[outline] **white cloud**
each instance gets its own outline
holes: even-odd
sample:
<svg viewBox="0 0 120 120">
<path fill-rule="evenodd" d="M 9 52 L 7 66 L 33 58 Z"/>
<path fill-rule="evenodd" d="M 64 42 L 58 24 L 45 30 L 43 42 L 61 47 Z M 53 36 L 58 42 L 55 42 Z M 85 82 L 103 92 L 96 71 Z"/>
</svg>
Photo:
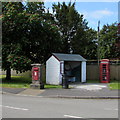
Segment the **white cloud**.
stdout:
<svg viewBox="0 0 120 120">
<path fill-rule="evenodd" d="M 116 12 L 108 10 L 107 8 L 106 8 L 102 10 L 88 11 L 79 12 L 79 13 L 84 15 L 84 20 L 85 18 L 88 22 L 88 24 L 91 28 L 92 27 L 97 30 L 98 21 L 100 20 L 101 24 L 100 22 L 100 27 L 101 29 L 104 24 L 109 24 L 112 22 L 108 22 L 111 20 L 111 17 L 115 16 L 113 17 L 118 16 L 118 12 L 116 10 Z M 115 22 L 114 20 L 113 22 Z"/>
<path fill-rule="evenodd" d="M 104 17 L 105 17 L 111 16 L 115 13 L 106 9 L 104 10 L 99 10 L 88 12 L 87 11 L 81 12 L 84 16 L 84 18 L 89 19 L 87 18 L 91 18 L 92 20 L 92 18 L 95 19 L 100 19 Z"/>
<path fill-rule="evenodd" d="M 102 17 L 110 16 L 114 14 L 112 11 L 106 10 L 97 10 L 99 11 L 95 11 L 91 13 L 91 17 L 97 19 L 104 18 Z"/>
</svg>

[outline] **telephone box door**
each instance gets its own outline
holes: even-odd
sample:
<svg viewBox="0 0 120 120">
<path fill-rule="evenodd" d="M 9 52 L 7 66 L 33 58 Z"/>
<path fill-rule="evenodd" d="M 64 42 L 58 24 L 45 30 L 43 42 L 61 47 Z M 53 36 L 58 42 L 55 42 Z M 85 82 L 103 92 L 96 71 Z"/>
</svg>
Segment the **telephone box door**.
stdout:
<svg viewBox="0 0 120 120">
<path fill-rule="evenodd" d="M 110 71 L 109 60 L 107 59 L 103 59 L 102 61 L 101 59 L 100 68 L 100 79 L 101 83 L 109 83 L 110 81 Z"/>
</svg>

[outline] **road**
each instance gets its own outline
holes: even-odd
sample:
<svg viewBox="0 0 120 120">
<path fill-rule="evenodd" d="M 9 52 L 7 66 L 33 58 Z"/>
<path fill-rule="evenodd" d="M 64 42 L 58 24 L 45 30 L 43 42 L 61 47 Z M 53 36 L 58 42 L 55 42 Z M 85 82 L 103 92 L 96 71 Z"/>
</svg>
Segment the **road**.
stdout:
<svg viewBox="0 0 120 120">
<path fill-rule="evenodd" d="M 7 94 L 3 94 L 2 97 L 2 105 L 0 105 L 1 108 L 2 106 L 2 118 L 118 118 L 118 100 L 116 99 L 111 99 L 113 100 L 107 99 L 84 99 L 74 99 L 48 98 L 37 97 L 29 96 L 24 96 Z"/>
</svg>

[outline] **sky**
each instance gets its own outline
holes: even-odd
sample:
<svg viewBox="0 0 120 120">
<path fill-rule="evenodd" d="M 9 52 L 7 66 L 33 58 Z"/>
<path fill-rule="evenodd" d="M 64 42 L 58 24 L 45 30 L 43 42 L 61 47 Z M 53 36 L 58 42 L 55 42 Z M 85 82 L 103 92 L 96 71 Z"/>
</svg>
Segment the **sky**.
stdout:
<svg viewBox="0 0 120 120">
<path fill-rule="evenodd" d="M 76 9 L 79 13 L 84 15 L 84 19 L 86 19 L 88 23 L 88 26 L 96 30 L 97 30 L 98 25 L 98 21 L 100 21 L 100 29 L 102 29 L 103 25 L 109 24 L 109 25 L 113 23 L 118 22 L 118 4 L 117 0 L 111 0 L 114 2 L 80 2 L 76 0 L 76 4 L 75 7 Z M 51 7 L 53 3 L 58 3 L 56 2 L 49 2 L 51 1 L 47 2 L 46 0 L 45 5 L 48 9 L 48 6 L 50 10 L 52 13 L 52 7 Z"/>
</svg>

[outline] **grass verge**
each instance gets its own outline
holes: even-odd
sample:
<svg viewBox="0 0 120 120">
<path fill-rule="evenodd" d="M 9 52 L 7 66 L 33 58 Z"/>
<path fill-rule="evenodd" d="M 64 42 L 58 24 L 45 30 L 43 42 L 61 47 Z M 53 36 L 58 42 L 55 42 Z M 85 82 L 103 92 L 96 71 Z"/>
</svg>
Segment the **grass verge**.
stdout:
<svg viewBox="0 0 120 120">
<path fill-rule="evenodd" d="M 85 82 L 90 83 L 100 83 L 100 81 L 98 80 L 88 80 Z"/>
<path fill-rule="evenodd" d="M 115 90 L 120 89 L 120 83 L 109 83 L 109 85 L 108 85 L 111 90 L 113 89 L 117 89 Z"/>
<path fill-rule="evenodd" d="M 13 76 L 12 75 L 11 80 L 7 80 L 5 79 L 5 75 L 0 75 L 1 80 L 2 78 L 2 84 L 1 82 L 0 87 L 4 87 L 13 88 L 29 88 L 30 87 L 31 79 L 32 78 L 28 78 L 21 76 Z"/>
<path fill-rule="evenodd" d="M 11 80 L 7 80 L 5 79 L 5 75 L 0 75 L 1 80 L 2 78 L 2 83 L 0 83 L 0 87 L 16 88 L 30 88 L 31 80 L 32 82 L 31 78 L 29 78 L 21 76 L 13 76 L 12 75 Z M 110 81 L 112 82 L 108 84 L 109 88 L 109 89 L 113 90 L 111 89 L 120 89 L 120 82 L 113 80 L 114 81 Z M 48 88 L 62 88 L 62 86 L 60 85 L 46 85 L 43 87 Z M 100 83 L 99 80 L 92 80 L 94 81 L 90 80 L 87 80 L 87 83 Z"/>
<path fill-rule="evenodd" d="M 14 88 L 30 88 L 30 85 L 32 81 L 31 78 L 27 78 L 22 76 L 13 76 L 12 75 L 11 80 L 7 80 L 5 79 L 5 75 L 0 75 L 1 80 L 2 78 L 2 83 L 0 83 L 0 87 Z M 62 88 L 62 86 L 60 85 L 46 85 L 43 87 L 48 88 Z"/>
<path fill-rule="evenodd" d="M 45 85 L 45 88 L 62 88 L 62 86 L 60 85 Z"/>
<path fill-rule="evenodd" d="M 30 85 L 26 84 L 14 84 L 16 83 L 12 84 L 9 84 L 5 83 L 7 84 L 3 83 L 1 85 L 0 83 L 0 87 L 13 88 L 30 88 Z"/>
</svg>

